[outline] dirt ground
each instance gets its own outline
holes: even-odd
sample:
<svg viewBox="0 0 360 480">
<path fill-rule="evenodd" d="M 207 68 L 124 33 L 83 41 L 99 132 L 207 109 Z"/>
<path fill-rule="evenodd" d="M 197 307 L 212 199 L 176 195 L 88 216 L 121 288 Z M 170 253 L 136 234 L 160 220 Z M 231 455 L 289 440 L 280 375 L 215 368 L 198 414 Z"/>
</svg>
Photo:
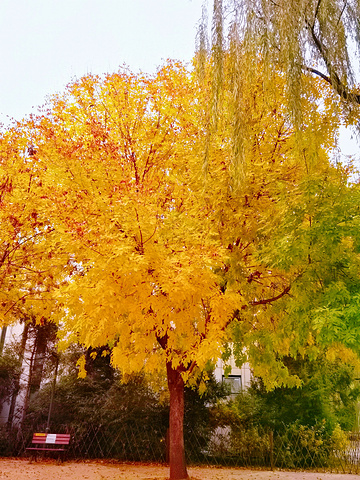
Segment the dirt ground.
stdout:
<svg viewBox="0 0 360 480">
<path fill-rule="evenodd" d="M 168 480 L 169 471 L 168 467 L 154 464 L 145 465 L 105 462 L 66 462 L 59 464 L 52 460 L 45 460 L 31 463 L 28 459 L 16 459 L 0 458 L 0 480 L 128 480 Z M 347 475 L 324 473 L 276 471 L 264 471 L 240 469 L 195 467 L 188 470 L 191 480 L 360 480 L 358 475 Z"/>
</svg>

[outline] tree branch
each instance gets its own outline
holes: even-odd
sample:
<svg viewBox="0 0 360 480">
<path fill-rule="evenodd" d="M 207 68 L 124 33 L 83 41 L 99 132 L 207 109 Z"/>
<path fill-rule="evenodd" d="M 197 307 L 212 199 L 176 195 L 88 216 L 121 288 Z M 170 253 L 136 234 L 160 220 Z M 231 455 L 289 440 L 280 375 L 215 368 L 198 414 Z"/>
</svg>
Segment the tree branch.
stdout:
<svg viewBox="0 0 360 480">
<path fill-rule="evenodd" d="M 156 338 L 158 342 L 163 350 L 166 350 L 167 346 L 168 339 L 168 335 L 166 332 L 164 335 L 160 337 L 157 333 L 156 336 Z"/>
<path fill-rule="evenodd" d="M 332 86 L 341 97 L 345 100 L 351 101 L 355 103 L 360 104 L 360 94 L 356 94 L 352 92 L 348 92 L 346 88 L 340 81 L 337 75 L 335 80 L 332 80 L 330 77 L 315 69 L 310 67 L 304 67 L 305 70 L 318 76 L 319 76 Z"/>
<path fill-rule="evenodd" d="M 321 0 L 318 0 L 318 1 L 315 11 L 314 20 L 312 28 L 314 28 L 314 26 L 319 10 L 321 2 Z"/>
<path fill-rule="evenodd" d="M 291 288 L 292 287 L 288 286 L 278 295 L 274 297 L 266 299 L 255 301 L 250 302 L 250 305 L 263 305 L 271 303 L 281 298 L 287 294 L 288 294 Z"/>
<path fill-rule="evenodd" d="M 338 20 L 337 25 L 339 25 L 339 23 L 346 7 L 347 5 L 347 0 L 345 0 L 344 5 L 341 12 Z"/>
<path fill-rule="evenodd" d="M 323 74 L 319 71 L 315 69 L 308 67 L 304 67 L 306 70 L 319 76 L 329 83 L 334 89 L 338 94 L 344 100 L 360 104 L 360 95 L 348 91 L 347 87 L 342 83 L 338 75 L 332 66 L 328 57 L 325 46 L 315 32 L 314 26 L 307 22 L 307 25 L 312 37 L 314 43 L 317 49 L 324 61 L 328 72 L 329 76 Z"/>
</svg>

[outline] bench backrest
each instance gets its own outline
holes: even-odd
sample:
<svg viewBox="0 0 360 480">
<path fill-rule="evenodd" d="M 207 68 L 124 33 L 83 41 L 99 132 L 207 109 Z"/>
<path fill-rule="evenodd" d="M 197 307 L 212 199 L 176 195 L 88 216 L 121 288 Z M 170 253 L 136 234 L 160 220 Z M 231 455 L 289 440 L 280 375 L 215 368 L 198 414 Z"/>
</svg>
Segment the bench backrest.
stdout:
<svg viewBox="0 0 360 480">
<path fill-rule="evenodd" d="M 68 445 L 70 441 L 70 434 L 62 434 L 40 433 L 34 433 L 32 440 L 33 445 L 34 444 L 47 444 L 64 445 Z"/>
</svg>

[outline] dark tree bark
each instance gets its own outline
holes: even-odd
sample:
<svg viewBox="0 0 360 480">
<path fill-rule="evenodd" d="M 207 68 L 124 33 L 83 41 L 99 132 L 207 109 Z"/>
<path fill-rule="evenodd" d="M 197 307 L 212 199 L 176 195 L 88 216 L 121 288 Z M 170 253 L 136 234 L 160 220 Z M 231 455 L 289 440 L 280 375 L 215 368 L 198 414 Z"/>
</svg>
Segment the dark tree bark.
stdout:
<svg viewBox="0 0 360 480">
<path fill-rule="evenodd" d="M 170 480 L 183 480 L 188 479 L 185 457 L 183 425 L 184 419 L 184 383 L 181 374 L 181 370 L 173 368 L 171 362 L 167 362 L 167 378 L 170 395 L 170 408 L 169 427 L 170 433 L 169 437 L 170 445 Z"/>
<path fill-rule="evenodd" d="M 43 373 L 44 365 L 49 338 L 49 329 L 47 324 L 43 325 L 35 325 L 34 332 L 35 330 L 35 335 L 34 356 L 32 364 L 32 368 L 30 374 L 30 396 L 39 390 L 41 384 Z"/>
</svg>

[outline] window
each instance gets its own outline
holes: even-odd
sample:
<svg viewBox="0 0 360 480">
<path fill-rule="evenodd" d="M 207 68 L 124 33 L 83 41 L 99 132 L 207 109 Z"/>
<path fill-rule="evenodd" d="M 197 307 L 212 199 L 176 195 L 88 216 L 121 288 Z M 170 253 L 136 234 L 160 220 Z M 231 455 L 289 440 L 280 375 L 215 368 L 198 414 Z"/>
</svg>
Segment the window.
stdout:
<svg viewBox="0 0 360 480">
<path fill-rule="evenodd" d="M 231 395 L 235 395 L 239 393 L 241 391 L 242 387 L 241 375 L 228 375 L 227 377 L 223 376 L 223 382 L 229 386 Z"/>
</svg>

